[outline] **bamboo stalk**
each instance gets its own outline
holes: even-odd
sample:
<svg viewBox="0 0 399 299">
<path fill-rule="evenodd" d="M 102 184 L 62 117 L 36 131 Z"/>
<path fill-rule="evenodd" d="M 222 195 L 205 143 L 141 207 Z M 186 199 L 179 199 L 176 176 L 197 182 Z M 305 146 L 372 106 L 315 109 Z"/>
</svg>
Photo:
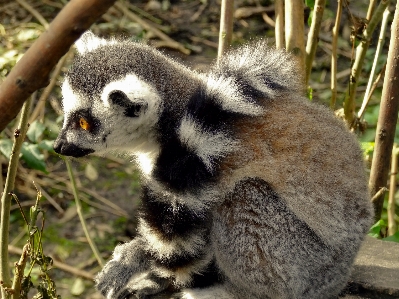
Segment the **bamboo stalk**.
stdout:
<svg viewBox="0 0 399 299">
<path fill-rule="evenodd" d="M 221 10 L 220 25 L 219 36 L 218 59 L 226 52 L 230 45 L 232 40 L 233 24 L 234 4 L 234 0 L 222 0 Z"/>
<path fill-rule="evenodd" d="M 398 116 L 399 104 L 399 58 L 399 34 L 398 30 L 399 26 L 399 2 L 397 2 L 394 18 L 391 28 L 391 36 L 384 82 L 380 109 L 376 132 L 375 147 L 373 156 L 373 160 L 371 168 L 369 184 L 370 190 L 372 197 L 382 187 L 386 186 L 396 126 Z M 375 220 L 379 220 L 381 216 L 383 201 L 382 196 L 373 202 L 375 213 Z"/>
<path fill-rule="evenodd" d="M 358 118 L 359 118 L 363 115 L 369 100 L 371 97 L 370 93 L 372 87 L 376 69 L 381 52 L 384 45 L 386 29 L 387 28 L 388 18 L 390 13 L 388 9 L 389 8 L 386 8 L 383 14 L 383 18 L 382 20 L 380 33 L 378 42 L 374 59 L 368 83 L 364 97 L 362 105 L 358 113 Z"/>
<path fill-rule="evenodd" d="M 318 38 L 322 20 L 323 15 L 326 2 L 326 0 L 316 0 L 313 11 L 312 21 L 308 36 L 306 47 L 306 58 L 305 63 L 306 67 L 305 86 L 308 86 L 308 84 L 311 72 L 312 66 L 316 51 L 318 42 Z"/>
<path fill-rule="evenodd" d="M 335 110 L 336 101 L 337 95 L 337 61 L 338 57 L 337 52 L 337 47 L 339 32 L 339 28 L 341 20 L 342 12 L 342 0 L 338 0 L 337 3 L 337 8 L 336 19 L 335 24 L 332 30 L 332 43 L 331 66 L 331 92 L 330 109 Z"/>
<path fill-rule="evenodd" d="M 372 18 L 363 33 L 362 38 L 359 44 L 356 48 L 356 55 L 354 63 L 352 67 L 352 71 L 350 77 L 349 87 L 345 97 L 344 106 L 344 113 L 346 122 L 351 126 L 354 124 L 355 116 L 356 118 L 355 111 L 356 102 L 355 100 L 357 88 L 364 61 L 366 56 L 366 53 L 370 43 L 372 35 L 376 27 L 381 20 L 384 12 L 391 0 L 382 0 L 373 15 Z"/>
<path fill-rule="evenodd" d="M 372 16 L 374 12 L 377 1 L 378 0 L 370 0 L 370 2 L 367 13 L 366 18 L 369 22 L 370 21 Z"/>
<path fill-rule="evenodd" d="M 394 144 L 392 152 L 390 180 L 390 184 L 387 210 L 388 224 L 388 236 L 394 235 L 396 233 L 397 229 L 397 225 L 395 219 L 395 208 L 396 204 L 395 204 L 396 182 L 396 177 L 398 170 L 398 158 L 399 150 L 396 144 L 395 146 Z"/>
<path fill-rule="evenodd" d="M 275 30 L 276 48 L 279 49 L 283 49 L 285 45 L 284 26 L 284 0 L 275 0 L 275 13 L 276 17 L 275 24 Z"/>
<path fill-rule="evenodd" d="M 299 69 L 303 71 L 302 76 L 304 79 L 305 69 L 305 41 L 304 34 L 304 5 L 303 1 L 294 0 L 290 0 L 285 2 L 285 42 L 287 51 L 290 52 L 297 58 Z"/>
</svg>

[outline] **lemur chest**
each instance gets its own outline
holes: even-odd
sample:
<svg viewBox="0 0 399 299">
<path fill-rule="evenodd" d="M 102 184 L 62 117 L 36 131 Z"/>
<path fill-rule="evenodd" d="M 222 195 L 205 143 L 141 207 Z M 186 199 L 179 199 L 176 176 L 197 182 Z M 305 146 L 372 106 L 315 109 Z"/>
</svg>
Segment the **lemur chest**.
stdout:
<svg viewBox="0 0 399 299">
<path fill-rule="evenodd" d="M 184 238 L 205 230 L 209 230 L 211 223 L 211 214 L 208 208 L 202 207 L 193 208 L 194 207 L 184 203 L 184 198 L 177 200 L 178 194 L 174 194 L 170 192 L 155 192 L 147 187 L 143 187 L 143 197 L 141 211 L 141 217 L 151 228 L 154 231 L 165 239 L 170 240 L 176 238 Z"/>
</svg>

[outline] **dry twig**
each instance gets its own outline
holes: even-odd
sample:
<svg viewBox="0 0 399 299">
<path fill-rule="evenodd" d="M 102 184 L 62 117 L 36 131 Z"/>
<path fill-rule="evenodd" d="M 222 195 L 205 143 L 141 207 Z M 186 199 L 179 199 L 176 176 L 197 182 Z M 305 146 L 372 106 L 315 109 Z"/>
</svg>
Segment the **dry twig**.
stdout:
<svg viewBox="0 0 399 299">
<path fill-rule="evenodd" d="M 115 4 L 116 9 L 117 8 L 122 12 L 130 19 L 135 22 L 141 25 L 144 29 L 152 32 L 157 36 L 164 41 L 163 46 L 168 47 L 179 50 L 180 51 L 185 54 L 190 54 L 190 50 L 186 48 L 180 43 L 172 39 L 154 26 L 153 26 L 148 22 L 144 20 L 131 11 L 121 2 L 117 1 Z"/>
<path fill-rule="evenodd" d="M 77 276 L 93 281 L 94 277 L 95 276 L 86 271 L 78 269 L 77 268 L 61 262 L 56 260 L 53 260 L 53 265 L 54 267 Z M 13 254 L 21 255 L 23 252 L 23 250 L 17 247 L 10 245 L 8 245 L 8 251 Z"/>
<path fill-rule="evenodd" d="M 35 9 L 27 2 L 24 0 L 16 0 L 19 4 L 32 14 L 43 26 L 46 29 L 48 29 L 49 24 L 48 23 L 40 13 Z"/>
<path fill-rule="evenodd" d="M 19 158 L 20 151 L 28 128 L 27 124 L 31 101 L 31 98 L 25 102 L 22 110 L 18 127 L 15 131 L 14 134 L 15 139 L 13 145 L 11 155 L 9 159 L 9 163 L 4 191 L 1 197 L 1 213 L 0 236 L 0 281 L 2 281 L 1 293 L 3 298 L 5 299 L 9 297 L 5 289 L 11 287 L 11 280 L 8 259 L 8 252 L 7 248 L 9 241 L 9 231 L 11 196 L 14 186 Z"/>
</svg>

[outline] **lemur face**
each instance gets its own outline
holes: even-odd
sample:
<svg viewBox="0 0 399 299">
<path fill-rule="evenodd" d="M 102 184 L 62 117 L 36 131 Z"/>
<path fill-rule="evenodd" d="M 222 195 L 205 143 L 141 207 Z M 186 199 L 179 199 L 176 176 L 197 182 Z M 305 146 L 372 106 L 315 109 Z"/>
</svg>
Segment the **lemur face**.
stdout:
<svg viewBox="0 0 399 299">
<path fill-rule="evenodd" d="M 101 54 L 112 51 L 113 43 L 105 44 L 105 40 L 87 34 L 82 37 L 84 45 L 79 47 L 80 56 L 74 63 L 79 64 L 70 70 L 62 86 L 64 117 L 64 124 L 54 145 L 54 149 L 59 154 L 76 157 L 81 157 L 95 152 L 100 153 L 111 150 L 123 151 L 128 149 L 138 151 L 152 141 L 152 130 L 157 122 L 160 109 L 160 97 L 154 88 L 128 69 L 123 73 L 119 67 L 121 62 L 116 59 L 112 60 Z"/>
<path fill-rule="evenodd" d="M 139 80 L 135 75 L 131 74 L 120 80 L 112 82 L 105 86 L 99 98 L 87 98 L 87 96 L 72 89 L 68 78 L 64 82 L 62 88 L 65 117 L 63 127 L 54 145 L 54 149 L 59 154 L 76 157 L 81 157 L 94 152 L 103 152 L 109 150 L 115 150 L 134 149 L 144 145 L 151 140 L 151 130 L 156 123 L 159 107 L 158 95 L 149 85 Z"/>
</svg>

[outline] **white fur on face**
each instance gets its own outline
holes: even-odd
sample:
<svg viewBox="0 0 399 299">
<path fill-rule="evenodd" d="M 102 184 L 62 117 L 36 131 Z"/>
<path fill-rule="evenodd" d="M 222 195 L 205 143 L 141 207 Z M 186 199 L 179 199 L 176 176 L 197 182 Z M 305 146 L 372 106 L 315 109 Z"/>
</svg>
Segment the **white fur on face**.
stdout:
<svg viewBox="0 0 399 299">
<path fill-rule="evenodd" d="M 65 80 L 62 85 L 62 89 L 63 101 L 62 99 L 63 108 L 65 115 L 67 115 L 74 111 L 81 109 L 89 107 L 89 103 L 85 102 L 80 95 L 75 92 L 74 92 L 69 83 L 68 79 L 65 79 Z M 67 117 L 64 118 L 67 119 Z"/>
<path fill-rule="evenodd" d="M 101 94 L 101 99 L 103 102 L 105 107 L 109 107 L 111 104 L 108 98 L 110 93 L 116 90 L 124 92 L 127 96 L 132 102 L 146 102 L 148 105 L 148 111 L 152 112 L 153 111 L 157 112 L 161 101 L 160 96 L 157 92 L 152 86 L 141 80 L 134 74 L 128 74 L 123 78 L 119 80 L 111 82 L 105 86 Z"/>
</svg>

